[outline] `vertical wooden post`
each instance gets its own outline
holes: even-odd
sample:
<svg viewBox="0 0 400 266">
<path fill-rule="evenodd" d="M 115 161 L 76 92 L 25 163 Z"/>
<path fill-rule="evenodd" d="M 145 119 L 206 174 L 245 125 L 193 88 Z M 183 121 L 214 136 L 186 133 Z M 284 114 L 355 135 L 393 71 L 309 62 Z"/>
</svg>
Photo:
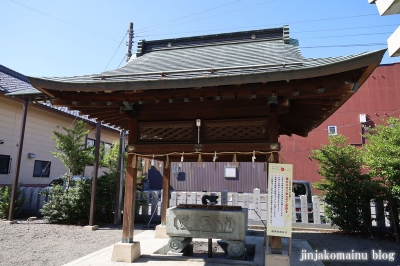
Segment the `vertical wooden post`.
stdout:
<svg viewBox="0 0 400 266">
<path fill-rule="evenodd" d="M 166 211 L 169 206 L 170 185 L 170 171 L 171 171 L 170 167 L 164 167 L 163 172 L 163 181 L 162 185 L 163 191 L 162 195 L 161 216 L 161 223 L 162 225 L 166 225 Z"/>
<path fill-rule="evenodd" d="M 278 131 L 279 125 L 278 118 L 277 105 L 274 101 L 274 97 L 271 97 L 271 99 L 269 99 L 269 104 L 268 125 L 268 133 L 269 141 L 272 142 L 278 142 L 279 134 L 279 129 Z M 281 237 L 276 236 L 272 236 L 271 239 L 271 247 L 272 253 L 277 254 L 281 254 L 282 252 L 282 242 Z M 279 162 L 279 155 L 278 153 L 274 153 L 274 160 L 275 162 Z"/>
<path fill-rule="evenodd" d="M 16 199 L 18 188 L 18 182 L 20 169 L 22 150 L 23 152 L 24 133 L 25 135 L 26 119 L 28 106 L 29 102 L 29 98 L 25 98 L 24 101 L 22 114 L 21 121 L 20 138 L 19 142 L 17 159 L 15 173 L 12 185 L 12 189 L 11 194 L 9 212 L 8 221 L 12 222 L 13 221 L 13 217 L 14 207 Z"/>
<path fill-rule="evenodd" d="M 122 238 L 122 243 L 133 243 L 134 227 L 135 210 L 136 194 L 137 168 L 133 168 L 132 164 L 135 157 L 134 154 L 128 153 L 126 171 L 125 192 L 123 217 Z M 137 118 L 130 118 L 129 122 L 129 126 L 128 145 L 133 145 L 136 141 Z"/>
<path fill-rule="evenodd" d="M 122 191 L 123 171 L 124 167 L 123 165 L 125 149 L 125 134 L 121 129 L 120 136 L 119 155 L 118 159 L 117 180 L 117 186 L 115 198 L 114 215 L 114 224 L 117 224 L 121 222 L 121 215 L 120 206 L 122 199 Z"/>
<path fill-rule="evenodd" d="M 91 200 L 90 211 L 89 222 L 89 226 L 93 226 L 94 224 L 95 204 L 96 193 L 97 187 L 97 182 L 99 163 L 99 154 L 100 148 L 101 128 L 101 123 L 99 120 L 96 125 L 96 133 L 95 148 L 95 152 L 94 165 L 93 163 L 94 168 L 92 180 L 92 187 Z"/>
</svg>

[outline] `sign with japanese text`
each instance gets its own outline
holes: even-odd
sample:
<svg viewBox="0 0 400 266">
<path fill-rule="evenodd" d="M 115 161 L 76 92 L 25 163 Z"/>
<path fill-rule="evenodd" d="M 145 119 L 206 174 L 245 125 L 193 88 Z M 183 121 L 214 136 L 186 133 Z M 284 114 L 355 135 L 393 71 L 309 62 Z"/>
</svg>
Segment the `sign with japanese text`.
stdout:
<svg viewBox="0 0 400 266">
<path fill-rule="evenodd" d="M 286 164 L 270 163 L 268 171 L 268 186 L 267 209 L 267 235 L 272 236 L 291 237 L 292 231 L 292 186 L 293 164 Z"/>
</svg>

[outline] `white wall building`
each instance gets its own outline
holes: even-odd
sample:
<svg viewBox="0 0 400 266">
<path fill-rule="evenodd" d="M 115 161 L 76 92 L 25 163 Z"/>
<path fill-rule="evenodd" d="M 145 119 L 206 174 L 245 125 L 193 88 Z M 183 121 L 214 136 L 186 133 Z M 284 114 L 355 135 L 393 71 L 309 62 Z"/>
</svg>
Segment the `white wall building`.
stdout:
<svg viewBox="0 0 400 266">
<path fill-rule="evenodd" d="M 55 150 L 55 142 L 51 139 L 54 131 L 63 131 L 62 127 L 71 127 L 80 119 L 85 121 L 90 132 L 87 137 L 89 143 L 95 140 L 96 128 L 96 123 L 84 117 L 79 116 L 77 112 L 71 111 L 65 108 L 56 108 L 43 104 L 35 104 L 29 103 L 27 114 L 25 133 L 19 178 L 19 182 L 26 186 L 35 186 L 40 187 L 48 185 L 52 179 L 57 178 L 65 173 L 66 169 L 63 163 L 53 156 L 50 152 Z M 15 175 L 19 141 L 20 136 L 23 100 L 16 98 L 3 95 L 14 91 L 32 89 L 27 78 L 19 73 L 0 65 L 0 185 L 10 185 Z M 103 126 L 101 133 L 101 141 L 108 146 L 119 139 L 119 131 L 108 127 Z M 93 176 L 93 166 L 86 166 L 84 176 Z M 99 177 L 105 169 L 99 169 Z M 49 170 L 45 169 L 49 166 Z"/>
</svg>

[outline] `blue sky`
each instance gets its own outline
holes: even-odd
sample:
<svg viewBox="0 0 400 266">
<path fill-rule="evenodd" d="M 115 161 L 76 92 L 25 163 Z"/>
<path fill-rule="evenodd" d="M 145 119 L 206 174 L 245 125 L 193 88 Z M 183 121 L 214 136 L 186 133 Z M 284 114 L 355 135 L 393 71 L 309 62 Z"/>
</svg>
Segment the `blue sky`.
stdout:
<svg viewBox="0 0 400 266">
<path fill-rule="evenodd" d="M 104 0 L 91 1 L 87 0 L 39 0 L 35 1 L 23 0 L 2 0 L 0 21 L 1 35 L 0 64 L 26 75 L 42 77 L 83 75 L 99 73 L 105 70 L 111 70 L 123 65 L 126 52 L 126 33 L 130 22 L 134 23 L 135 34 L 133 52 L 136 52 L 137 41 L 141 39 L 150 40 L 212 34 L 278 27 L 289 24 L 291 37 L 298 40 L 304 57 L 327 57 L 353 54 L 387 48 L 387 39 L 400 24 L 400 15 L 380 16 L 375 5 L 370 5 L 367 0 L 338 0 L 334 1 L 322 0 L 204 0 L 200 1 L 180 0 L 154 0 L 150 1 Z M 400 57 L 389 58 L 386 52 L 382 63 L 400 62 Z"/>
</svg>

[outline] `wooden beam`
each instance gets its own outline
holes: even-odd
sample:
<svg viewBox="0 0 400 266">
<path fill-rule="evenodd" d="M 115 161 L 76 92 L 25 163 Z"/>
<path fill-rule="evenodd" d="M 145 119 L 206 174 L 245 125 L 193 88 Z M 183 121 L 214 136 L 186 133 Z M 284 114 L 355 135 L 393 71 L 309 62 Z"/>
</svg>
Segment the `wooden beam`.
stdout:
<svg viewBox="0 0 400 266">
<path fill-rule="evenodd" d="M 212 143 L 200 144 L 199 148 L 201 152 L 207 152 L 212 153 L 216 151 L 233 152 L 242 152 L 263 151 L 280 151 L 280 145 L 278 141 L 275 142 L 263 142 L 241 143 Z M 176 144 L 162 143 L 136 143 L 134 146 L 133 144 L 131 152 L 142 154 L 165 154 L 177 152 L 181 153 L 183 152 L 188 153 L 192 153 L 196 151 L 197 144 L 193 143 L 194 144 L 174 143 Z"/>
<path fill-rule="evenodd" d="M 296 99 L 292 99 L 290 104 L 292 107 L 297 106 L 308 106 L 312 105 L 323 106 L 332 106 L 337 107 L 339 103 L 338 101 L 317 100 L 308 100 L 296 101 Z"/>
</svg>

